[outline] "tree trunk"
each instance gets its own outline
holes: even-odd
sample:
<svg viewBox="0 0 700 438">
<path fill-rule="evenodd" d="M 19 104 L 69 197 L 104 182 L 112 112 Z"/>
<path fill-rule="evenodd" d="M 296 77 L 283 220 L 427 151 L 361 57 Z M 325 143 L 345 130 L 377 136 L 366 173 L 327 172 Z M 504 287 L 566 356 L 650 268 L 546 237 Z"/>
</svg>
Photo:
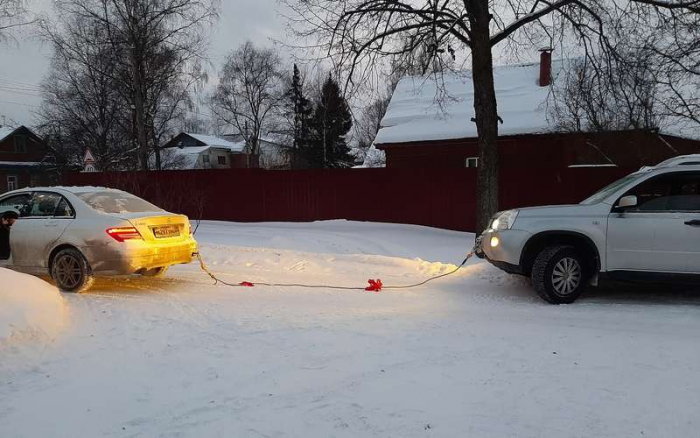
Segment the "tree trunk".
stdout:
<svg viewBox="0 0 700 438">
<path fill-rule="evenodd" d="M 131 58 L 131 64 L 133 77 L 134 99 L 134 116 L 136 128 L 136 134 L 139 150 L 139 158 L 141 170 L 148 170 L 148 135 L 145 124 L 145 97 L 143 91 L 143 71 L 139 56 L 137 56 L 136 49 L 132 49 Z"/>
<path fill-rule="evenodd" d="M 498 211 L 498 151 L 497 147 L 498 131 L 498 117 L 493 72 L 493 62 L 491 48 L 489 23 L 491 19 L 487 0 L 472 0 L 468 3 L 470 7 L 472 69 L 472 75 L 474 91 L 474 103 L 479 150 L 479 160 L 477 172 L 477 190 L 476 194 L 477 214 L 476 230 L 478 234 L 488 227 L 488 222 L 492 215 Z"/>
<path fill-rule="evenodd" d="M 155 127 L 153 123 L 152 122 L 151 131 L 151 137 L 153 142 L 154 148 L 155 158 L 155 162 L 156 170 L 160 171 L 161 169 L 162 171 L 162 164 L 160 147 L 159 146 L 157 137 L 155 133 Z"/>
</svg>

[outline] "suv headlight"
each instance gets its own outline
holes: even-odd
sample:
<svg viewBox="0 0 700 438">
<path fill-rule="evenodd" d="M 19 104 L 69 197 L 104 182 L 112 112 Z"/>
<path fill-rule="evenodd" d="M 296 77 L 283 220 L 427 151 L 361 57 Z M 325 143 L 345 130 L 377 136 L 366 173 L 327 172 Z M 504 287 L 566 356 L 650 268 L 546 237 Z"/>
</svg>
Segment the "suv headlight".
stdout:
<svg viewBox="0 0 700 438">
<path fill-rule="evenodd" d="M 496 214 L 490 225 L 490 229 L 494 231 L 503 230 L 507 230 L 511 229 L 517 217 L 519 211 L 517 209 L 501 212 Z"/>
</svg>

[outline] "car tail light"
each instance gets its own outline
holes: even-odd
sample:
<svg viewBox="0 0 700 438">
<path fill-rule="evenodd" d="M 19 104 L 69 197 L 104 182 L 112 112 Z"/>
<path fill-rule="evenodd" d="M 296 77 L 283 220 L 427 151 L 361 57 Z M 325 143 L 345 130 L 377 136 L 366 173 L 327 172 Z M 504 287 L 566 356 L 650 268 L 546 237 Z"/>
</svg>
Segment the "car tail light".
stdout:
<svg viewBox="0 0 700 438">
<path fill-rule="evenodd" d="M 113 228 L 107 228 L 106 233 L 119 242 L 123 242 L 127 240 L 144 240 L 136 228 L 132 227 L 115 227 Z"/>
</svg>

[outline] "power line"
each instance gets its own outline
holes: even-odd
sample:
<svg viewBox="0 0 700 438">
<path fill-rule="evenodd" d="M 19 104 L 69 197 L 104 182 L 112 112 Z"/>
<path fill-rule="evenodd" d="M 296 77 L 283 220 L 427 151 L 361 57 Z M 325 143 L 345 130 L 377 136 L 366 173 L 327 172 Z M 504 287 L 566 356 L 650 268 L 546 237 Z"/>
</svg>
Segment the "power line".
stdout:
<svg viewBox="0 0 700 438">
<path fill-rule="evenodd" d="M 35 84 L 24 82 L 18 81 L 3 77 L 0 76 L 0 81 L 5 83 L 12 84 L 19 86 L 27 87 L 37 89 L 41 89 L 41 87 L 39 84 Z"/>
<path fill-rule="evenodd" d="M 17 102 L 4 100 L 0 100 L 1 103 L 5 103 L 10 104 L 19 105 L 36 108 L 40 108 L 40 106 L 39 105 L 35 105 Z"/>
</svg>

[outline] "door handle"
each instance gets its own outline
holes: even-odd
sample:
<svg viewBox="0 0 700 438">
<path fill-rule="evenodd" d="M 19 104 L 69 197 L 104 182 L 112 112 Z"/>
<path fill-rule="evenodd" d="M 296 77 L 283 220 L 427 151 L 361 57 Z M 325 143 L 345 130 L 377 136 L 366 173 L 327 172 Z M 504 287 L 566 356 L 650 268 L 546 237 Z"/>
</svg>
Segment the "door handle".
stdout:
<svg viewBox="0 0 700 438">
<path fill-rule="evenodd" d="M 58 221 L 50 221 L 45 223 L 45 227 L 57 227 L 58 225 Z"/>
<path fill-rule="evenodd" d="M 690 220 L 685 222 L 685 225 L 691 226 L 700 227 L 700 220 Z"/>
</svg>

